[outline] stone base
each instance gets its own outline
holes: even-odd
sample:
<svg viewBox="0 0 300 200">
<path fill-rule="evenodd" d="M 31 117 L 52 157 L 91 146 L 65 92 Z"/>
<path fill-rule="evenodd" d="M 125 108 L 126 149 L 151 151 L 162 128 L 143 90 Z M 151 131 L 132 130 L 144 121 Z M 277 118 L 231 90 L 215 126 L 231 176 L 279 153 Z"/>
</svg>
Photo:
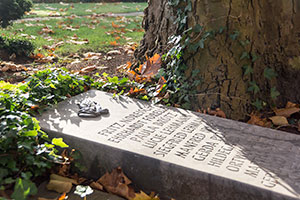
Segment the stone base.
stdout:
<svg viewBox="0 0 300 200">
<path fill-rule="evenodd" d="M 269 200 L 274 199 L 300 199 L 300 136 L 225 119 L 219 118 L 179 109 L 153 105 L 149 103 L 124 97 L 116 100 L 112 98 L 112 94 L 92 90 L 60 103 L 56 108 L 45 113 L 39 118 L 41 127 L 52 137 L 62 137 L 73 148 L 80 150 L 88 167 L 88 176 L 96 179 L 120 165 L 126 174 L 138 187 L 148 193 L 152 191 L 158 192 L 162 200 L 173 198 L 180 200 L 252 200 L 264 199 Z M 86 98 L 90 98 L 99 103 L 102 107 L 110 109 L 110 114 L 95 119 L 82 119 L 77 116 L 78 108 L 76 104 Z"/>
</svg>

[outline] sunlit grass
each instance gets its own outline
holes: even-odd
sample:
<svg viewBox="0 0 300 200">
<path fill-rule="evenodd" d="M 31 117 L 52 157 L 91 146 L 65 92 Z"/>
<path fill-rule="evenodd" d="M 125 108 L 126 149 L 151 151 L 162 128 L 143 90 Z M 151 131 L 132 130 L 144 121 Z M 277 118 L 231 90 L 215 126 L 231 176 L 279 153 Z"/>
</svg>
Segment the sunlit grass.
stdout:
<svg viewBox="0 0 300 200">
<path fill-rule="evenodd" d="M 60 55 L 78 52 L 97 51 L 103 51 L 114 47 L 109 43 L 116 41 L 117 44 L 121 46 L 129 42 L 134 42 L 139 43 L 143 35 L 141 28 L 142 16 L 138 16 L 136 17 L 104 17 L 94 18 L 78 17 L 73 19 L 69 18 L 44 20 L 37 22 L 26 22 L 16 23 L 7 29 L 0 29 L 0 34 L 5 35 L 14 36 L 32 37 L 33 35 L 36 39 L 30 39 L 35 45 L 37 47 L 36 54 L 39 47 L 43 52 L 47 51 L 42 47 L 46 45 L 49 46 L 64 40 L 64 44 L 56 49 L 55 53 Z M 90 43 L 79 45 L 69 43 L 74 36 L 78 37 L 78 41 L 84 41 L 86 38 Z M 42 28 L 46 26 L 55 33 L 43 34 L 38 34 L 41 32 Z M 63 29 L 67 26 L 74 29 L 74 31 Z M 113 27 L 112 22 L 118 26 L 121 27 Z M 26 36 L 24 34 L 30 35 Z"/>
<path fill-rule="evenodd" d="M 52 15 L 58 14 L 62 16 L 68 16 L 73 15 L 73 14 L 78 16 L 89 15 L 94 13 L 98 14 L 105 13 L 125 13 L 142 11 L 146 8 L 147 4 L 146 2 L 144 3 L 135 3 L 123 2 L 120 2 L 116 3 L 70 3 L 66 5 L 57 3 L 52 3 L 44 4 L 46 3 L 38 4 L 34 4 L 34 5 L 31 12 L 27 16 L 26 14 L 25 18 L 31 17 L 29 18 L 36 17 L 45 17 L 50 15 L 48 14 L 54 14 Z"/>
</svg>

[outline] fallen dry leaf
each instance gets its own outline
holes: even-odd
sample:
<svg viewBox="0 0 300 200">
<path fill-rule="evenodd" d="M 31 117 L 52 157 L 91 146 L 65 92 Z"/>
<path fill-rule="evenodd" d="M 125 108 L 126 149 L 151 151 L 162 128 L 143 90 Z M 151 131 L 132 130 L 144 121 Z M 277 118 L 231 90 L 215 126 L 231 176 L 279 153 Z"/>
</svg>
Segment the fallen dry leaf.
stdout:
<svg viewBox="0 0 300 200">
<path fill-rule="evenodd" d="M 142 75 L 147 76 L 152 76 L 158 73 L 158 71 L 161 67 L 161 56 L 159 54 L 155 54 L 154 56 L 149 59 L 147 59 L 147 63 L 146 61 L 141 67 L 140 65 L 140 70 L 139 70 Z"/>
<path fill-rule="evenodd" d="M 115 28 L 119 28 L 121 27 L 113 22 L 112 23 L 112 27 Z"/>
<path fill-rule="evenodd" d="M 150 195 L 148 195 L 142 191 L 139 192 L 141 193 L 135 193 L 135 197 L 132 199 L 130 200 L 159 200 L 161 199 L 157 196 L 154 195 L 156 194 L 152 192 Z"/>
<path fill-rule="evenodd" d="M 82 69 L 81 69 L 80 73 L 86 73 L 96 70 L 97 68 L 94 64 L 93 66 L 89 66 L 85 67 Z"/>
<path fill-rule="evenodd" d="M 47 27 L 43 27 L 41 31 L 40 30 L 39 34 L 54 34 L 54 31 L 46 26 Z"/>
<path fill-rule="evenodd" d="M 0 62 L 0 72 L 5 72 L 10 71 L 14 72 L 21 71 L 27 71 L 27 68 L 26 67 L 22 65 L 18 65 L 11 62 Z"/>
<path fill-rule="evenodd" d="M 272 122 L 274 125 L 279 126 L 285 126 L 289 125 L 287 118 L 283 116 L 274 116 L 269 118 Z"/>
<path fill-rule="evenodd" d="M 131 88 L 129 92 L 130 95 L 136 94 L 140 94 L 145 93 L 145 89 L 138 89 L 136 86 L 135 89 Z"/>
<path fill-rule="evenodd" d="M 48 190 L 55 191 L 59 193 L 66 193 L 70 192 L 70 191 L 72 187 L 72 183 L 68 182 L 61 181 L 57 180 L 50 180 L 47 186 L 46 187 Z"/>
<path fill-rule="evenodd" d="M 68 178 L 55 174 L 51 174 L 50 176 L 50 180 L 56 180 L 65 182 L 69 182 L 76 185 L 78 184 L 76 180 Z"/>
<path fill-rule="evenodd" d="M 70 40 L 69 43 L 80 45 L 87 44 L 90 42 L 86 39 L 87 40 L 81 41 Z"/>
<path fill-rule="evenodd" d="M 57 199 L 60 200 L 64 200 L 66 197 L 66 193 L 64 193 Z"/>
<path fill-rule="evenodd" d="M 256 125 L 264 127 L 271 127 L 272 124 L 265 118 L 262 118 L 258 115 L 254 113 L 251 113 L 250 115 L 251 119 L 247 122 L 249 124 Z"/>
<path fill-rule="evenodd" d="M 103 187 L 100 183 L 96 182 L 92 182 L 90 185 L 91 188 L 103 191 Z"/>
<path fill-rule="evenodd" d="M 113 41 L 109 43 L 111 44 L 109 45 L 113 46 L 117 46 L 119 44 L 115 41 Z"/>
<path fill-rule="evenodd" d="M 291 102 L 287 102 L 285 109 L 286 108 L 287 108 L 300 107 L 296 104 Z"/>
<path fill-rule="evenodd" d="M 106 190 L 111 193 L 119 195 L 128 199 L 131 199 L 135 197 L 135 194 L 133 188 L 132 188 L 129 186 L 128 186 L 131 182 L 125 175 L 120 167 L 119 167 L 115 169 L 110 173 L 107 173 L 100 178 L 97 182 L 103 185 Z"/>
<path fill-rule="evenodd" d="M 111 56 L 114 55 L 121 55 L 121 51 L 117 50 L 112 50 L 108 52 L 107 51 L 107 55 Z"/>
<path fill-rule="evenodd" d="M 224 118 L 226 118 L 226 114 L 219 108 L 218 108 L 215 110 L 207 109 L 207 113 L 210 115 L 216 116 Z"/>
<path fill-rule="evenodd" d="M 287 107 L 289 108 L 278 109 L 274 110 L 275 114 L 278 116 L 283 116 L 288 118 L 289 117 L 293 114 L 299 112 L 300 110 L 300 108 L 294 107 Z"/>
</svg>

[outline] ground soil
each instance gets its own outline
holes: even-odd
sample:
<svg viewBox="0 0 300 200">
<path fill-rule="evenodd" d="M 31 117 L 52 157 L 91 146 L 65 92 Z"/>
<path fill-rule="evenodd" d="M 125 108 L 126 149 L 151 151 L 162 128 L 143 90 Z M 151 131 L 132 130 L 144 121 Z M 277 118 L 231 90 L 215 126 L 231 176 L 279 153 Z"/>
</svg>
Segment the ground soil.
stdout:
<svg viewBox="0 0 300 200">
<path fill-rule="evenodd" d="M 124 76 L 124 74 L 120 73 L 118 69 L 121 65 L 126 65 L 126 63 L 130 61 L 130 62 L 134 60 L 133 54 L 127 54 L 121 47 L 114 49 L 120 51 L 121 54 L 107 55 L 107 52 L 92 52 L 95 53 L 101 53 L 98 59 L 90 59 L 84 60 L 84 54 L 73 54 L 63 58 L 59 58 L 59 62 L 54 63 L 56 67 L 65 67 L 70 71 L 75 73 L 79 73 L 83 75 L 88 75 L 92 77 L 97 73 L 101 75 L 104 72 L 108 74 L 112 77 L 115 76 Z M 45 69 L 50 63 L 34 63 L 32 59 L 28 57 L 22 56 L 18 56 L 13 59 L 9 59 L 10 55 L 9 55 L 3 51 L 0 51 L 0 56 L 1 60 L 18 64 L 24 65 L 29 71 L 21 71 L 15 72 L 9 71 L 5 72 L 1 72 L 0 68 L 0 79 L 12 83 L 16 83 L 21 82 L 31 75 L 36 71 Z M 82 69 L 89 66 L 95 66 L 94 70 L 86 72 L 82 72 Z"/>
</svg>

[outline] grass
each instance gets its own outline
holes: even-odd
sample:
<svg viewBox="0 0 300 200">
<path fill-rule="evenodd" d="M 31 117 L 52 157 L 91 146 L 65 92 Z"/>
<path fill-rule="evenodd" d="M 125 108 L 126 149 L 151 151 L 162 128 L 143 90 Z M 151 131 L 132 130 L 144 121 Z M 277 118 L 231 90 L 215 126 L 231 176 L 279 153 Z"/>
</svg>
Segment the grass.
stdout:
<svg viewBox="0 0 300 200">
<path fill-rule="evenodd" d="M 68 16 L 75 14 L 73 15 L 81 16 L 86 15 L 90 15 L 94 13 L 98 14 L 105 13 L 125 13 L 142 11 L 147 7 L 147 3 L 135 3 L 123 2 L 119 2 L 117 3 L 78 3 L 62 4 L 58 3 L 44 4 L 34 4 L 34 5 L 31 12 L 26 15 L 25 18 L 42 17 L 46 17 L 50 15 L 51 14 L 55 15 Z"/>
<path fill-rule="evenodd" d="M 110 42 L 114 42 L 118 45 L 123 45 L 129 42 L 139 43 L 143 35 L 141 27 L 142 16 L 137 16 L 135 17 L 99 17 L 95 18 L 87 17 L 81 17 L 71 18 L 71 17 L 59 19 L 47 19 L 36 22 L 24 22 L 16 23 L 12 26 L 6 29 L 0 29 L 0 35 L 19 36 L 29 38 L 35 37 L 35 39 L 29 39 L 34 43 L 36 47 L 42 49 L 41 52 L 45 54 L 47 50 L 41 48 L 46 45 L 50 46 L 61 41 L 65 41 L 63 45 L 55 49 L 55 54 L 63 55 L 77 52 L 81 52 L 94 51 L 92 52 L 107 51 L 115 46 Z M 82 41 L 86 38 L 90 43 L 81 45 L 77 44 L 73 44 L 69 43 L 75 35 L 78 37 L 77 41 Z M 55 33 L 43 34 L 39 34 L 44 27 L 47 27 Z M 74 30 L 65 30 L 66 27 L 72 28 Z M 35 53 L 39 52 L 37 49 Z M 111 25 L 113 21 L 114 25 Z"/>
</svg>

